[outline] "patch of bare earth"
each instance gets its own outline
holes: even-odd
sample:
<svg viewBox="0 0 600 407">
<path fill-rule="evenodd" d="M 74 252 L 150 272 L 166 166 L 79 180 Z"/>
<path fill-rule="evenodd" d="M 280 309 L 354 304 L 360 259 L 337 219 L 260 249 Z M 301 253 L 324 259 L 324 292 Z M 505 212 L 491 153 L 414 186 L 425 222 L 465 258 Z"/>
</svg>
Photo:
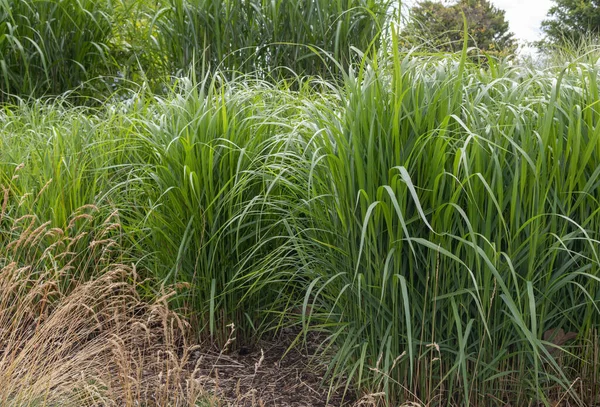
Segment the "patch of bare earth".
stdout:
<svg viewBox="0 0 600 407">
<path fill-rule="evenodd" d="M 326 407 L 334 407 L 351 405 L 351 397 L 348 393 L 344 398 L 342 389 L 330 393 L 328 386 L 323 383 L 324 367 L 317 364 L 311 356 L 315 353 L 316 346 L 294 347 L 290 349 L 289 345 L 295 338 L 291 335 L 282 335 L 277 340 L 261 341 L 250 350 L 245 349 L 229 352 L 195 352 L 189 366 L 204 390 L 215 395 L 224 405 L 246 407 L 262 406 L 301 407 L 305 406 Z"/>
</svg>

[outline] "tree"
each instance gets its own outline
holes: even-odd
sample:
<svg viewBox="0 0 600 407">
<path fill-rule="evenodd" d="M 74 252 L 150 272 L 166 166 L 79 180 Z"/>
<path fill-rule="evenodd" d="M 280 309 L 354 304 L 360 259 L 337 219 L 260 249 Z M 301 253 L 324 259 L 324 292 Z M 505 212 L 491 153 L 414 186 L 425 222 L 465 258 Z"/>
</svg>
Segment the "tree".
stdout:
<svg viewBox="0 0 600 407">
<path fill-rule="evenodd" d="M 505 12 L 495 7 L 487 0 L 460 0 L 448 6 L 436 1 L 427 0 L 419 3 L 411 9 L 411 18 L 404 30 L 404 44 L 408 46 L 425 46 L 436 51 L 451 52 L 456 52 L 462 49 L 464 27 L 463 12 L 467 20 L 468 42 L 468 47 L 475 47 L 487 53 L 498 55 L 508 55 L 514 52 L 516 48 L 516 41 L 513 33 L 509 31 L 509 25 L 505 18 Z"/>
<path fill-rule="evenodd" d="M 549 11 L 548 16 L 550 18 L 542 22 L 542 30 L 546 36 L 544 41 L 539 45 L 550 43 L 578 43 L 583 39 L 591 35 L 596 35 L 600 34 L 600 0 L 554 0 L 555 4 Z"/>
</svg>

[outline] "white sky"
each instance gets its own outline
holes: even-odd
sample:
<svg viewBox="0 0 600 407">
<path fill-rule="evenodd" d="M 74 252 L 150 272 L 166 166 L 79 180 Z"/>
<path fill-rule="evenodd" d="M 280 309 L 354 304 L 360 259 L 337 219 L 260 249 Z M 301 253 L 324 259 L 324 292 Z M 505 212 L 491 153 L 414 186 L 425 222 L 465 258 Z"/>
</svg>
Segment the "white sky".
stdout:
<svg viewBox="0 0 600 407">
<path fill-rule="evenodd" d="M 550 0 L 490 0 L 496 7 L 506 11 L 506 17 L 509 22 L 510 30 L 515 33 L 516 37 L 525 41 L 535 41 L 541 39 L 540 27 L 541 21 L 546 18 L 548 10 L 554 3 Z"/>
</svg>

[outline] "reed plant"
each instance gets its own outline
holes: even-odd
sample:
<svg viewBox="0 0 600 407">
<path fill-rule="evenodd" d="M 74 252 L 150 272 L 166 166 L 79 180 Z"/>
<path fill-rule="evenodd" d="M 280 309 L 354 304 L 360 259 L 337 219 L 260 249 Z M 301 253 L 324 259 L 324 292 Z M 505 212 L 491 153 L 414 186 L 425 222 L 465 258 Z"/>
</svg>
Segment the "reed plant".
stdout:
<svg viewBox="0 0 600 407">
<path fill-rule="evenodd" d="M 594 404 L 598 363 L 596 356 L 598 315 L 599 147 L 597 65 L 585 59 L 545 70 L 496 63 L 484 70 L 468 62 L 464 51 L 462 57 L 413 57 L 396 53 L 385 59 L 366 61 L 356 75 L 347 75 L 344 87 L 307 106 L 307 119 L 303 122 L 309 142 L 305 159 L 312 173 L 306 181 L 306 216 L 298 233 L 306 236 L 304 255 L 317 266 L 318 276 L 307 286 L 303 304 L 303 326 L 328 332 L 324 346 L 334 346 L 336 355 L 330 363 L 332 378 L 352 382 L 383 395 L 388 404 L 409 401 L 427 405 L 528 405 L 539 402 L 550 405 L 561 402 Z M 554 350 L 571 339 L 567 353 Z"/>
<path fill-rule="evenodd" d="M 4 0 L 0 5 L 0 102 L 8 101 L 11 96 L 24 97 L 56 96 L 70 90 L 80 95 L 106 98 L 113 92 L 144 82 L 152 83 L 155 93 L 168 89 L 169 78 L 185 76 L 192 72 L 199 78 L 218 72 L 225 73 L 231 78 L 241 74 L 252 73 L 263 79 L 293 79 L 298 75 L 315 75 L 339 78 L 344 70 L 360 59 L 362 52 L 378 48 L 392 14 L 392 1 L 359 0 L 327 1 L 214 1 L 162 0 L 154 2 L 143 0 L 36 0 L 32 1 Z"/>
</svg>

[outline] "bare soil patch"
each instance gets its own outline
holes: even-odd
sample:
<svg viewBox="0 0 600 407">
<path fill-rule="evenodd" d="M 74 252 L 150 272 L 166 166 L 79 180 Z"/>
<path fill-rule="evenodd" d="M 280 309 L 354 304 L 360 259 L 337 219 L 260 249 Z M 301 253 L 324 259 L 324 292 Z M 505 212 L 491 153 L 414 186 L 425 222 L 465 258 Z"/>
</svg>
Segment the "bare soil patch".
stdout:
<svg viewBox="0 0 600 407">
<path fill-rule="evenodd" d="M 305 406 L 324 407 L 334 407 L 351 405 L 353 400 L 351 392 L 343 396 L 343 388 L 330 392 L 329 387 L 322 379 L 325 372 L 325 367 L 317 363 L 314 357 L 316 345 L 288 349 L 293 340 L 293 335 L 284 335 L 276 340 L 261 341 L 250 349 L 243 348 L 229 353 L 213 352 L 206 354 L 196 351 L 190 363 L 190 369 L 195 370 L 195 377 L 207 393 L 212 392 L 224 405 L 246 407 L 265 406 L 301 407 Z"/>
</svg>

